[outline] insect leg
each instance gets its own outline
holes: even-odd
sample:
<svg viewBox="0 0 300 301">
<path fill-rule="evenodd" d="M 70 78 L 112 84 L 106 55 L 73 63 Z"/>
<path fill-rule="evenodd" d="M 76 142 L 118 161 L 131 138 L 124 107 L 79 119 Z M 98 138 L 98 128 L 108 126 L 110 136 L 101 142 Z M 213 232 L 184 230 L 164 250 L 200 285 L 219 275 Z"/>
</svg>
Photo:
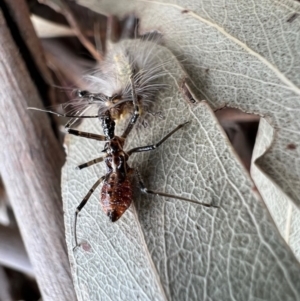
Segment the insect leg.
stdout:
<svg viewBox="0 0 300 301">
<path fill-rule="evenodd" d="M 101 158 L 97 158 L 82 164 L 76 167 L 76 169 L 80 170 L 81 169 L 88 167 L 92 165 L 103 161 L 105 157 L 99 157 Z"/>
<path fill-rule="evenodd" d="M 132 129 L 137 120 L 139 116 L 139 107 L 137 99 L 136 90 L 135 91 L 134 81 L 133 77 L 130 78 L 131 82 L 132 94 L 133 101 L 134 111 L 132 115 L 128 125 L 121 137 L 124 138 L 126 138 Z"/>
<path fill-rule="evenodd" d="M 182 127 L 188 123 L 189 123 L 189 121 L 179 125 L 173 130 L 160 140 L 158 143 L 146 146 L 138 147 L 132 149 L 127 152 L 127 153 L 129 156 L 133 153 L 139 152 L 143 152 L 153 150 L 157 148 L 158 147 L 172 135 L 177 131 L 182 128 Z"/>
<path fill-rule="evenodd" d="M 105 136 L 92 133 L 84 132 L 73 129 L 68 128 L 67 131 L 67 133 L 77 136 L 83 137 L 85 138 L 92 139 L 100 141 L 106 141 L 106 137 Z"/>
<path fill-rule="evenodd" d="M 94 191 L 100 184 L 104 179 L 106 177 L 104 176 L 97 180 L 97 181 L 92 187 L 84 198 L 76 209 L 75 215 L 74 226 L 74 233 L 76 246 L 73 248 L 75 248 L 79 245 L 77 239 L 76 227 L 77 223 L 77 217 L 79 213 L 85 205 L 90 197 L 91 195 Z"/>
<path fill-rule="evenodd" d="M 152 194 L 161 196 L 171 198 L 182 200 L 195 204 L 200 205 L 207 207 L 211 207 L 218 208 L 220 207 L 215 205 L 199 202 L 186 198 L 179 196 L 156 191 L 150 190 L 149 189 L 145 187 L 144 183 L 137 169 L 135 169 L 136 174 L 137 176 L 141 191 L 148 194 Z"/>
</svg>

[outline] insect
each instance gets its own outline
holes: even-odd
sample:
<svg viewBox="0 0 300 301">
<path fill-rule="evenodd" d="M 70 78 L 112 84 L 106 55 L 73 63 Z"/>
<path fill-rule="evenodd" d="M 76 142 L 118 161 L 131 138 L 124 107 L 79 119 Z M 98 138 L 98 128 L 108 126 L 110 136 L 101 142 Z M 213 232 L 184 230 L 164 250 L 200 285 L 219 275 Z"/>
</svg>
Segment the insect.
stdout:
<svg viewBox="0 0 300 301">
<path fill-rule="evenodd" d="M 188 121 L 179 125 L 165 136 L 158 142 L 154 144 L 134 148 L 127 151 L 124 150 L 124 145 L 127 137 L 133 128 L 139 117 L 139 105 L 137 101 L 137 97 L 134 86 L 134 81 L 131 77 L 132 93 L 134 111 L 125 130 L 121 136 L 115 136 L 115 122 L 108 110 L 100 116 L 104 135 L 99 135 L 87 132 L 83 132 L 73 129 L 67 129 L 68 133 L 74 135 L 100 141 L 106 141 L 104 148 L 105 156 L 100 157 L 78 166 L 78 169 L 82 169 L 97 163 L 104 161 L 106 166 L 106 174 L 97 180 L 77 208 L 75 213 L 74 228 L 74 232 L 76 247 L 78 243 L 76 230 L 77 226 L 77 218 L 79 213 L 86 204 L 91 195 L 100 184 L 103 183 L 100 195 L 100 202 L 102 209 L 109 218 L 111 222 L 117 221 L 129 207 L 133 200 L 133 180 L 136 176 L 141 189 L 143 193 L 158 195 L 182 200 L 208 207 L 219 208 L 212 204 L 201 203 L 182 197 L 161 192 L 150 190 L 146 187 L 137 169 L 131 168 L 127 162 L 130 156 L 134 153 L 149 151 L 156 149 L 158 147 L 172 135 L 188 123 Z"/>
</svg>

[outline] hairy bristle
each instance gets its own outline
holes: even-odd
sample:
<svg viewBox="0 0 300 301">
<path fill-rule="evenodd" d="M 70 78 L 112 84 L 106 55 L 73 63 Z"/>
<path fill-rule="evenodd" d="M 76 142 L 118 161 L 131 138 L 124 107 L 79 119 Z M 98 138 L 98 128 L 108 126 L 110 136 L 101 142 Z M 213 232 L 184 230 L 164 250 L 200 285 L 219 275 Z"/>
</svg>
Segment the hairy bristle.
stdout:
<svg viewBox="0 0 300 301">
<path fill-rule="evenodd" d="M 132 93 L 131 78 L 133 78 L 133 82 L 136 93 L 142 112 L 148 111 L 154 102 L 158 92 L 167 87 L 162 78 L 169 73 L 167 65 L 168 61 L 162 61 L 159 56 L 164 47 L 160 45 L 160 37 L 156 34 L 150 34 L 139 39 L 124 40 L 114 44 L 109 44 L 105 59 L 101 62 L 92 70 L 84 76 L 85 87 L 85 91 L 71 101 L 62 105 L 67 113 L 72 113 L 80 115 L 84 112 L 103 114 L 108 110 L 113 110 L 115 120 L 125 115 L 132 110 Z M 93 97 L 93 95 L 103 95 L 103 97 Z"/>
</svg>

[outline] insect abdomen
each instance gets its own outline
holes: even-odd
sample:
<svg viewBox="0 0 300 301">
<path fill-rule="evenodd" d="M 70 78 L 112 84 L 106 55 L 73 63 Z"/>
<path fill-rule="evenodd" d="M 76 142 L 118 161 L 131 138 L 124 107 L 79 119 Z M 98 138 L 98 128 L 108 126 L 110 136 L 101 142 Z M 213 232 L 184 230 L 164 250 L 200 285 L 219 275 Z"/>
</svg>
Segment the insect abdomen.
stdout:
<svg viewBox="0 0 300 301">
<path fill-rule="evenodd" d="M 103 185 L 101 192 L 101 198 L 100 202 L 103 210 L 107 215 L 110 219 L 113 222 L 117 221 L 129 207 L 132 201 L 133 194 L 132 183 L 130 178 L 126 178 L 124 181 L 120 181 L 115 173 L 112 173 L 107 180 Z"/>
</svg>

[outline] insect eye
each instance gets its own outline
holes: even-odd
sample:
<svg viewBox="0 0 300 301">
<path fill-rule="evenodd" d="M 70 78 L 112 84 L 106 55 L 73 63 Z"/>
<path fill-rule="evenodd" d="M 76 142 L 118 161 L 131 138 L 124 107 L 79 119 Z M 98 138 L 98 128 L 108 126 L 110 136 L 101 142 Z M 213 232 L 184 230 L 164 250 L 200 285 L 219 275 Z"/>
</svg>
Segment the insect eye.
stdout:
<svg viewBox="0 0 300 301">
<path fill-rule="evenodd" d="M 76 93 L 77 97 L 83 98 L 84 97 L 89 93 L 87 91 L 77 90 Z"/>
</svg>

